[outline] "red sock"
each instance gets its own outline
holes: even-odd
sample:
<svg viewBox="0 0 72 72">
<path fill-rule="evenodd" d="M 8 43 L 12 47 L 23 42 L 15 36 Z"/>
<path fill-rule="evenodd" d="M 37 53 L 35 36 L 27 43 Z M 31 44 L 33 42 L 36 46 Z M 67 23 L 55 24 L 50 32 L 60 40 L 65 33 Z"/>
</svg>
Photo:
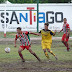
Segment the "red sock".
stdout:
<svg viewBox="0 0 72 72">
<path fill-rule="evenodd" d="M 67 48 L 67 45 L 64 41 L 64 44 Z"/>
<path fill-rule="evenodd" d="M 67 50 L 69 50 L 69 44 L 67 44 Z"/>
<path fill-rule="evenodd" d="M 67 48 L 67 52 L 69 49 L 70 48 Z"/>
<path fill-rule="evenodd" d="M 23 56 L 20 52 L 19 55 L 20 56 L 22 60 L 24 60 Z"/>
<path fill-rule="evenodd" d="M 68 51 L 69 49 L 69 44 L 68 44 L 64 42 L 64 44 L 67 48 Z"/>
</svg>

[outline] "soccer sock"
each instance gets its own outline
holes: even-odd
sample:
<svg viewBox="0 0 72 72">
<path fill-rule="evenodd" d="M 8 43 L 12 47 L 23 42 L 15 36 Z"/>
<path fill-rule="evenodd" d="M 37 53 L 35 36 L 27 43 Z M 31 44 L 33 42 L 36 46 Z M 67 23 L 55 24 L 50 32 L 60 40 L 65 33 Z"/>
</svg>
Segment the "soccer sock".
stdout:
<svg viewBox="0 0 72 72">
<path fill-rule="evenodd" d="M 69 44 L 65 42 L 64 41 L 64 45 L 68 48 L 66 49 L 69 50 Z"/>
<path fill-rule="evenodd" d="M 47 52 L 45 52 L 45 56 L 49 59 L 49 54 L 48 56 Z"/>
<path fill-rule="evenodd" d="M 69 50 L 69 44 L 67 44 L 67 50 Z"/>
<path fill-rule="evenodd" d="M 39 57 L 34 53 L 33 55 L 39 60 L 37 61 L 41 61 Z"/>
<path fill-rule="evenodd" d="M 54 57 L 55 55 L 51 50 L 50 52 Z"/>
<path fill-rule="evenodd" d="M 67 45 L 64 41 L 64 44 L 67 48 Z"/>
<path fill-rule="evenodd" d="M 22 60 L 24 60 L 23 56 L 20 52 L 19 55 L 20 56 Z"/>
</svg>

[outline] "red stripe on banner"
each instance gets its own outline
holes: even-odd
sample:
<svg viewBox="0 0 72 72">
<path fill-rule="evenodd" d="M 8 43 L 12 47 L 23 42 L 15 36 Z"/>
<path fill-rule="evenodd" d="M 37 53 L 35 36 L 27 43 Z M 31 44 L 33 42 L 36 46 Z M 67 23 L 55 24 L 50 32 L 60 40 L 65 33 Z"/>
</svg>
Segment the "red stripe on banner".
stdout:
<svg viewBox="0 0 72 72">
<path fill-rule="evenodd" d="M 34 22 L 36 22 L 36 16 L 34 16 Z"/>
<path fill-rule="evenodd" d="M 30 25 L 32 25 L 32 11 L 30 11 Z"/>
<path fill-rule="evenodd" d="M 28 7 L 26 8 L 30 10 L 30 25 L 32 25 L 32 11 L 31 10 L 35 8 L 33 7 Z"/>
</svg>

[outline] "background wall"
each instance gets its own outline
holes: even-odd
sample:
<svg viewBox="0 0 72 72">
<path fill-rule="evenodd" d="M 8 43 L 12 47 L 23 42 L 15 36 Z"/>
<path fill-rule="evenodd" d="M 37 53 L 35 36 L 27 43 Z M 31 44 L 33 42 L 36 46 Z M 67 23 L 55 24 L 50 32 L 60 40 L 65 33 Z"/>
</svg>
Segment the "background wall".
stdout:
<svg viewBox="0 0 72 72">
<path fill-rule="evenodd" d="M 6 11 L 7 9 L 6 13 L 6 17 L 7 31 L 16 31 L 16 28 L 20 26 L 21 28 L 22 26 L 22 30 L 35 31 L 37 31 L 37 10 L 36 12 L 37 8 L 37 5 L 35 4 L 7 4 L 6 7 Z M 39 4 L 39 30 L 43 29 L 44 27 L 44 23 L 47 22 L 50 24 L 49 27 L 49 29 L 54 30 L 61 30 L 63 23 L 63 18 L 64 18 L 66 17 L 68 21 L 68 22 L 70 25 L 71 31 L 72 29 L 72 4 Z M 4 8 L 5 10 L 5 4 L 0 4 L 0 31 L 3 31 L 4 29 L 4 25 L 5 21 L 4 16 L 5 18 L 4 14 L 5 16 Z M 32 11 L 30 11 L 30 8 L 32 8 Z"/>
</svg>

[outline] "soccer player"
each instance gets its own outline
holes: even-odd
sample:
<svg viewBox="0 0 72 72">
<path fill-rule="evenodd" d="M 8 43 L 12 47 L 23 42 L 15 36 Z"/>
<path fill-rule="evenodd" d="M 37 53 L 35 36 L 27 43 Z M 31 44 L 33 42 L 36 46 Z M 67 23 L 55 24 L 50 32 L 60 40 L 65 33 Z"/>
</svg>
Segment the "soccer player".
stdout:
<svg viewBox="0 0 72 72">
<path fill-rule="evenodd" d="M 21 44 L 18 50 L 18 51 L 20 58 L 21 56 L 22 62 L 25 62 L 25 58 L 24 60 L 22 53 L 21 52 L 25 49 L 26 49 L 33 55 L 39 60 L 37 61 L 41 61 L 39 57 L 35 54 L 36 53 L 32 51 L 31 46 L 30 40 L 29 35 L 28 37 L 29 32 L 25 31 L 27 32 L 22 32 L 20 27 L 18 27 L 17 30 L 17 34 L 15 40 L 15 48 L 16 46 L 16 42 L 18 38 L 19 38 L 19 39 L 21 43 Z M 30 33 L 32 34 L 33 34 L 35 33 Z"/>
<path fill-rule="evenodd" d="M 56 59 L 57 61 L 57 58 L 55 54 L 51 51 L 52 38 L 52 36 L 55 36 L 56 32 L 57 31 L 54 32 L 48 29 L 49 24 L 47 23 L 45 23 L 44 26 L 45 28 L 41 30 L 38 34 L 38 35 L 42 35 L 42 40 L 41 45 L 42 43 L 42 48 L 46 57 L 49 59 L 49 56 L 47 52 L 48 50 L 48 52 L 52 54 Z M 46 50 L 47 50 L 47 51 L 46 51 Z"/>
<path fill-rule="evenodd" d="M 68 22 L 67 24 L 67 20 L 68 19 L 64 18 L 64 22 L 63 27 L 61 31 L 59 33 L 63 31 L 64 33 L 62 37 L 62 43 L 67 47 L 67 51 L 69 51 L 70 47 L 69 49 L 69 43 L 68 43 L 70 32 L 70 28 Z"/>
</svg>

